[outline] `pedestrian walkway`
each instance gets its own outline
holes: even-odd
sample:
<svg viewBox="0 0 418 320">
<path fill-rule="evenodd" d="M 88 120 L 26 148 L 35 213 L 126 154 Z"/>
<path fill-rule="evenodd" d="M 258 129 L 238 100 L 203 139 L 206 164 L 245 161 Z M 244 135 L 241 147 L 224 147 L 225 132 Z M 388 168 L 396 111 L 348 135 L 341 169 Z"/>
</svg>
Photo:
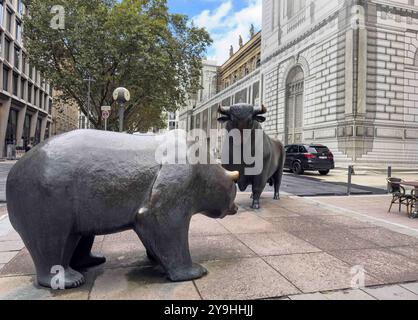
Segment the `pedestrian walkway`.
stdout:
<svg viewBox="0 0 418 320">
<path fill-rule="evenodd" d="M 146 251 L 133 232 L 97 237 L 94 250 L 103 253 L 108 259 L 107 263 L 86 273 L 87 284 L 79 289 L 64 291 L 53 291 L 39 288 L 34 282 L 34 267 L 29 255 L 7 219 L 0 221 L 0 291 L 0 299 L 183 299 L 187 300 L 200 299 L 336 299 L 418 299 L 418 230 L 408 229 L 409 235 L 391 230 L 389 224 L 375 224 L 372 219 L 366 220 L 349 212 L 319 205 L 308 199 L 285 197 L 280 201 L 272 201 L 272 194 L 266 193 L 262 201 L 263 210 L 251 211 L 249 194 L 239 194 L 237 201 L 240 207 L 240 214 L 221 220 L 215 220 L 200 216 L 193 217 L 190 233 L 190 247 L 194 261 L 202 264 L 210 271 L 206 277 L 192 282 L 174 283 L 167 281 L 159 268 L 152 265 L 146 257 Z"/>
</svg>

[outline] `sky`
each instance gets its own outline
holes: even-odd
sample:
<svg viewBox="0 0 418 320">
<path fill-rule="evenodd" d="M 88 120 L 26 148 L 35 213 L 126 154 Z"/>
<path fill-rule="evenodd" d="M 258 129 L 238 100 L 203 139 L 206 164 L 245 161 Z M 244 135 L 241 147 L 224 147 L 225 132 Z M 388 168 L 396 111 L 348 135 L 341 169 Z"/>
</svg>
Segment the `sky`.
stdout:
<svg viewBox="0 0 418 320">
<path fill-rule="evenodd" d="M 229 57 L 230 46 L 233 45 L 236 52 L 239 46 L 239 36 L 242 35 L 245 43 L 249 38 L 249 31 L 252 23 L 258 32 L 261 28 L 262 0 L 168 0 L 170 11 L 174 13 L 180 13 L 188 15 L 194 22 L 197 26 L 206 28 L 213 40 L 213 44 L 208 50 L 207 55 L 207 59 L 216 61 L 220 64 L 224 63 Z"/>
</svg>

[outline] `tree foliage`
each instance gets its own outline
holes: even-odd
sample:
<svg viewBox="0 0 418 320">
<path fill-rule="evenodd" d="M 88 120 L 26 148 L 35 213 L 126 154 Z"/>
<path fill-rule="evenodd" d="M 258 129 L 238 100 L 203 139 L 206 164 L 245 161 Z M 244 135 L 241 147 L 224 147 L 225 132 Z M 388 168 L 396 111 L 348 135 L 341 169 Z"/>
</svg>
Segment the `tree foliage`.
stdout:
<svg viewBox="0 0 418 320">
<path fill-rule="evenodd" d="M 185 103 L 188 92 L 195 92 L 199 87 L 199 78 L 201 67 L 201 60 L 211 40 L 206 31 L 193 25 L 185 15 L 169 14 L 166 0 L 33 0 L 28 2 L 29 13 L 24 20 L 24 39 L 30 61 L 57 90 L 62 93 L 60 99 L 75 101 L 87 116 L 87 101 L 88 83 L 84 80 L 90 77 L 94 79 L 91 88 L 91 112 L 90 119 L 96 128 L 103 128 L 100 109 L 104 105 L 112 105 L 112 114 L 109 128 L 117 128 L 117 105 L 113 102 L 112 95 L 114 89 L 121 86 L 130 90 L 132 99 L 127 107 L 125 127 L 130 131 L 145 131 L 163 126 L 162 111 L 172 112 Z M 56 14 L 50 10 L 57 5 L 64 6 L 65 17 L 63 29 L 51 28 L 51 22 Z"/>
</svg>

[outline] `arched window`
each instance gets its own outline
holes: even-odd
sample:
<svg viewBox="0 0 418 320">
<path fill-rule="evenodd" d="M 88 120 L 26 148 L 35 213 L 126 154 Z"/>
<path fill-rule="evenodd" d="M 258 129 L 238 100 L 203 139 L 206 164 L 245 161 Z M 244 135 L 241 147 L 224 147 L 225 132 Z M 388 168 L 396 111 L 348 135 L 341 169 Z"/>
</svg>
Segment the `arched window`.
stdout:
<svg viewBox="0 0 418 320">
<path fill-rule="evenodd" d="M 285 131 L 285 144 L 302 143 L 303 133 L 303 115 L 304 87 L 304 72 L 300 66 L 296 66 L 290 71 L 286 80 L 286 88 Z"/>
</svg>

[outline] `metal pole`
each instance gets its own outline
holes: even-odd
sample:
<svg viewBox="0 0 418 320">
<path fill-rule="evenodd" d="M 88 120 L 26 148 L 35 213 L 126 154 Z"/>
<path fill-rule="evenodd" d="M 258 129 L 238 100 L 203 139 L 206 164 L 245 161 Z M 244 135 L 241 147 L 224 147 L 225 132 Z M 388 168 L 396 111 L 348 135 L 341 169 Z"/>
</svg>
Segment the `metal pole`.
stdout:
<svg viewBox="0 0 418 320">
<path fill-rule="evenodd" d="M 121 103 L 119 111 L 119 127 L 121 134 L 123 131 L 124 121 L 125 105 L 122 103 Z"/>
<path fill-rule="evenodd" d="M 392 176 L 392 168 L 390 165 L 388 168 L 388 178 L 391 178 Z M 388 182 L 387 189 L 388 195 L 390 192 L 390 185 Z"/>
<path fill-rule="evenodd" d="M 87 110 L 87 129 L 90 129 L 90 106 L 91 100 L 90 102 L 91 88 L 91 79 L 89 76 L 88 83 L 88 93 Z"/>
<path fill-rule="evenodd" d="M 347 191 L 347 195 L 349 196 L 351 195 L 352 183 L 352 176 L 354 169 L 353 171 L 353 166 L 349 166 L 348 169 L 348 180 Z"/>
<path fill-rule="evenodd" d="M 105 131 L 107 131 L 107 117 L 105 120 Z"/>
</svg>

